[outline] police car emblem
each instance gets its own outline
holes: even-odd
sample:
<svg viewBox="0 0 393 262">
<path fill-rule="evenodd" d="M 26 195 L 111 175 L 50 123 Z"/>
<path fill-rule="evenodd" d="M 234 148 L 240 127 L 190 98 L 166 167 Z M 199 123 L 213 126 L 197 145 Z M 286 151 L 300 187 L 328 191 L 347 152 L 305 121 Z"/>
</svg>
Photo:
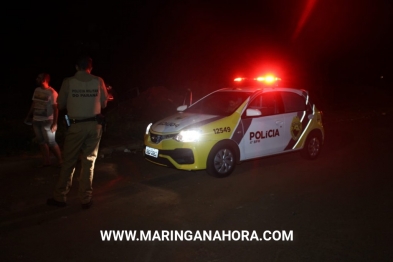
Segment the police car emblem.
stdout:
<svg viewBox="0 0 393 262">
<path fill-rule="evenodd" d="M 292 121 L 290 129 L 292 138 L 293 140 L 297 140 L 300 136 L 302 132 L 302 124 L 298 116 L 295 116 Z"/>
</svg>

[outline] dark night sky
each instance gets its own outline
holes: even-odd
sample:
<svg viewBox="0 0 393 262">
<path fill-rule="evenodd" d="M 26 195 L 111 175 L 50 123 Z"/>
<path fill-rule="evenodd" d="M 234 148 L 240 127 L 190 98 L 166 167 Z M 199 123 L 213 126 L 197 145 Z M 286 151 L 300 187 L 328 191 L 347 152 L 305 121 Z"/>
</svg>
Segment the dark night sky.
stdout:
<svg viewBox="0 0 393 262">
<path fill-rule="evenodd" d="M 58 90 L 63 78 L 75 74 L 74 63 L 79 53 L 88 53 L 94 58 L 94 73 L 101 76 L 120 93 L 137 86 L 144 88 L 160 85 L 175 89 L 191 87 L 208 89 L 221 87 L 237 76 L 252 76 L 269 71 L 277 74 L 294 86 L 300 86 L 306 83 L 316 85 L 374 83 L 382 74 L 387 78 L 392 77 L 392 58 L 393 7 L 391 1 L 329 0 L 203 1 L 184 1 L 66 1 L 62 2 L 52 1 L 46 4 L 39 2 L 24 3 L 10 2 L 8 9 L 3 9 L 2 21 L 3 65 L 7 65 L 6 76 L 6 89 L 11 93 L 28 93 L 29 98 L 34 87 L 35 76 L 41 71 L 48 71 L 52 76 L 52 86 Z"/>
</svg>

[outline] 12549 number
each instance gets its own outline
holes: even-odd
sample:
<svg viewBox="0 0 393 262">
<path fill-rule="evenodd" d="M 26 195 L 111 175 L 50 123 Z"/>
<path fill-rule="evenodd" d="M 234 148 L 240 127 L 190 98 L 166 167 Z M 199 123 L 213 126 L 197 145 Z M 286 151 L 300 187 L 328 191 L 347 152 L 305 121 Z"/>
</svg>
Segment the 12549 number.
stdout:
<svg viewBox="0 0 393 262">
<path fill-rule="evenodd" d="M 226 132 L 231 132 L 231 128 L 230 127 L 226 127 L 222 128 L 222 127 L 220 128 L 214 128 L 213 130 L 215 134 L 218 134 Z"/>
</svg>

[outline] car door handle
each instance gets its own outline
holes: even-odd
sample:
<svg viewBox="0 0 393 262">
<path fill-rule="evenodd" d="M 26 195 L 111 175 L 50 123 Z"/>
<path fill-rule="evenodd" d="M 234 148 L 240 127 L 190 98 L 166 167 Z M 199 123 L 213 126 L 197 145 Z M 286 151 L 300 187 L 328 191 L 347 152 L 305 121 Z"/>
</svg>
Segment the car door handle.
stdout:
<svg viewBox="0 0 393 262">
<path fill-rule="evenodd" d="M 279 125 L 281 127 L 282 126 L 284 122 L 282 121 L 277 120 L 276 123 L 276 125 Z"/>
</svg>

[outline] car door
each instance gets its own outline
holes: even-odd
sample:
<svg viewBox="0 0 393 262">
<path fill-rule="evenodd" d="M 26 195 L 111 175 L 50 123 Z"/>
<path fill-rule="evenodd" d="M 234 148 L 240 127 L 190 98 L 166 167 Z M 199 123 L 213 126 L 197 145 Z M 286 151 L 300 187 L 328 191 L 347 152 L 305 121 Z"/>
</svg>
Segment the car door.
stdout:
<svg viewBox="0 0 393 262">
<path fill-rule="evenodd" d="M 243 137 L 240 144 L 241 156 L 241 160 L 250 159 L 275 154 L 281 152 L 285 148 L 287 139 L 289 132 L 285 132 L 286 128 L 285 119 L 282 114 L 282 103 L 277 92 L 272 91 L 259 94 L 251 101 L 242 115 Z"/>
<path fill-rule="evenodd" d="M 296 148 L 298 148 L 297 144 L 300 140 L 300 138 L 304 132 L 307 126 L 309 120 L 307 115 L 311 113 L 311 108 L 307 107 L 306 103 L 306 99 L 301 93 L 297 93 L 288 91 L 279 92 L 282 100 L 284 109 L 283 116 L 288 128 L 289 134 L 286 145 L 283 151 L 290 151 Z"/>
</svg>

